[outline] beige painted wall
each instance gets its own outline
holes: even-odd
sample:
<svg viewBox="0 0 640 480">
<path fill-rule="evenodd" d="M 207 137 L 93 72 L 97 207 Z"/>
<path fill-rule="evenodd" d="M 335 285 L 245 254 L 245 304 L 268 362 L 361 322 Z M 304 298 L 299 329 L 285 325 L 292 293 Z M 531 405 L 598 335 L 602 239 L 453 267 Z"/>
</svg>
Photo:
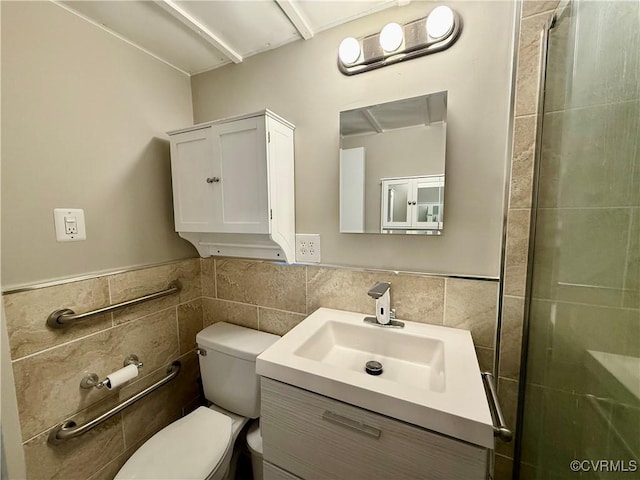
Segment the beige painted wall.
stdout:
<svg viewBox="0 0 640 480">
<path fill-rule="evenodd" d="M 226 66 L 191 78 L 195 121 L 200 122 L 253 111 L 268 107 L 296 124 L 296 230 L 301 233 L 321 233 L 323 263 L 417 271 L 451 273 L 497 277 L 499 273 L 508 128 L 513 12 L 513 2 L 456 2 L 452 5 L 464 19 L 464 29 L 457 43 L 447 51 L 351 77 L 343 76 L 336 67 L 337 46 L 344 36 L 363 36 L 376 32 L 389 21 L 406 22 L 425 15 L 433 4 L 417 0 L 406 7 L 396 7 L 324 32 L 305 42 L 297 42 L 267 53 L 246 59 L 242 64 Z M 359 235 L 339 233 L 338 177 L 339 155 L 339 111 L 444 90 L 448 90 L 446 229 L 442 237 Z"/>
<path fill-rule="evenodd" d="M 2 2 L 2 288 L 95 272 L 195 256 L 195 250 L 173 231 L 169 146 L 165 131 L 192 123 L 192 111 L 189 78 L 82 19 L 49 2 Z M 57 243 L 53 226 L 53 211 L 56 207 L 85 209 L 87 240 L 82 242 Z"/>
</svg>

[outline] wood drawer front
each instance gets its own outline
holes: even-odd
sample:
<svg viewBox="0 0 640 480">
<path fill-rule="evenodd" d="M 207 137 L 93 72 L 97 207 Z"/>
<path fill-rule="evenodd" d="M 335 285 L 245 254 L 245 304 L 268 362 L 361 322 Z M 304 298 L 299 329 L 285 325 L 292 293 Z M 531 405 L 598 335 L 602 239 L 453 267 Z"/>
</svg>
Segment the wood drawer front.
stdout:
<svg viewBox="0 0 640 480">
<path fill-rule="evenodd" d="M 300 480 L 299 478 L 275 466 L 268 462 L 264 461 L 263 464 L 263 480 Z"/>
<path fill-rule="evenodd" d="M 434 433 L 381 415 L 279 382 L 262 377 L 262 399 L 261 424 L 263 439 L 264 459 L 304 479 L 360 479 L 367 480 L 399 479 L 485 480 L 487 468 L 487 450 Z"/>
</svg>

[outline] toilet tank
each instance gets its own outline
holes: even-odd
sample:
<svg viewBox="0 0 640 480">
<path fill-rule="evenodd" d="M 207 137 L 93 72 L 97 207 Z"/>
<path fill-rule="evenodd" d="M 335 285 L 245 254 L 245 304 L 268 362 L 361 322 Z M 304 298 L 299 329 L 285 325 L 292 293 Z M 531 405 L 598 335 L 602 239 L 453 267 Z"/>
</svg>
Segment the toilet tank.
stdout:
<svg viewBox="0 0 640 480">
<path fill-rule="evenodd" d="M 260 388 L 259 377 L 256 373 L 255 367 L 256 357 L 281 337 L 279 336 L 223 322 L 219 322 L 204 329 L 197 334 L 196 339 L 199 350 L 199 361 L 205 397 L 214 404 L 239 415 L 251 418 L 257 418 L 260 413 Z"/>
</svg>

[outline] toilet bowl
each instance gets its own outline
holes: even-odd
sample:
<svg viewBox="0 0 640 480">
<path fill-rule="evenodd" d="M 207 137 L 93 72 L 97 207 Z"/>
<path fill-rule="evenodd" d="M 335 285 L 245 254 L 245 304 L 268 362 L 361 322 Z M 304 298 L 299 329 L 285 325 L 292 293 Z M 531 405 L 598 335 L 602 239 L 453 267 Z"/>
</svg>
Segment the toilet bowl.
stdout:
<svg viewBox="0 0 640 480">
<path fill-rule="evenodd" d="M 209 407 L 200 407 L 186 416 L 167 426 L 154 435 L 137 450 L 119 471 L 114 480 L 224 480 L 230 471 L 235 471 L 232 465 L 233 452 L 237 437 L 250 418 L 258 418 L 260 409 L 259 378 L 255 372 L 255 359 L 263 351 L 280 338 L 279 336 L 221 322 L 204 329 L 196 336 L 203 387 L 207 399 L 214 403 Z"/>
</svg>

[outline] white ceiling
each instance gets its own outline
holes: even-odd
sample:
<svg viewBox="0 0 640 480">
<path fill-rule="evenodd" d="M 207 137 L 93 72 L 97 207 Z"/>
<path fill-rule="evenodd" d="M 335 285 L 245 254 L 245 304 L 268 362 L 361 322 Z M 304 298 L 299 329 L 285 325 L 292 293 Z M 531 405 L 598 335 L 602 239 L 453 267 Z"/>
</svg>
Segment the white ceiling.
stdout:
<svg viewBox="0 0 640 480">
<path fill-rule="evenodd" d="M 292 42 L 311 38 L 319 32 L 399 4 L 398 0 L 217 0 L 184 1 L 170 0 L 146 1 L 83 1 L 63 1 L 59 4 L 120 37 L 189 75 L 200 73 L 232 62 L 237 63 L 248 57 Z M 407 0 L 400 0 L 401 4 L 406 4 Z"/>
</svg>

